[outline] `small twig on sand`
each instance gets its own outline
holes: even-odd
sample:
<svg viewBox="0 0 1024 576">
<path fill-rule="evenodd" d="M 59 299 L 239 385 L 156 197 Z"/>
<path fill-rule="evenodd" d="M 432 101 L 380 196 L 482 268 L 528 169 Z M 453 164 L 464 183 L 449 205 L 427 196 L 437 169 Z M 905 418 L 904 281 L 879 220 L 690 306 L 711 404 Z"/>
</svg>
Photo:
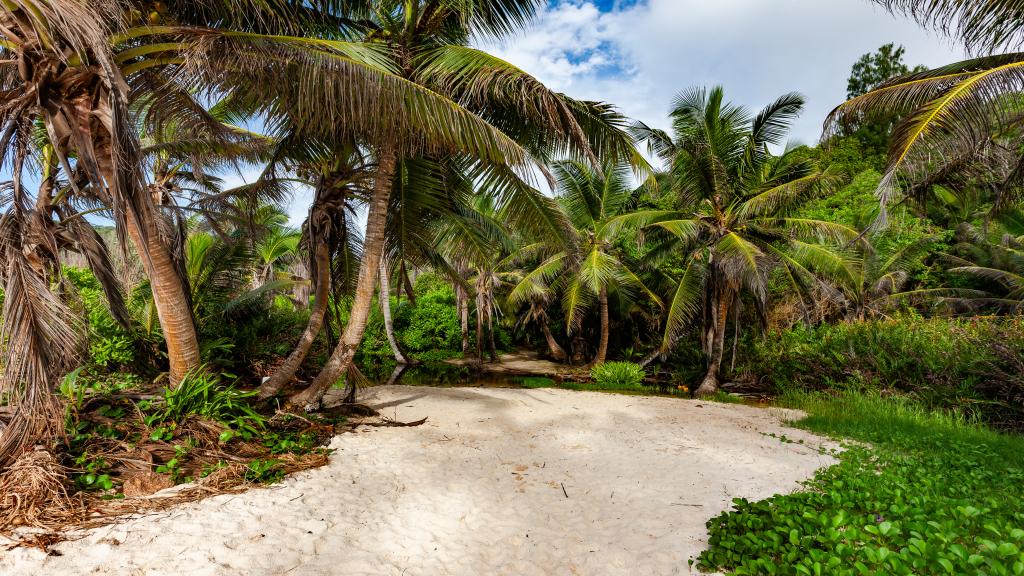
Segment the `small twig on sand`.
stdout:
<svg viewBox="0 0 1024 576">
<path fill-rule="evenodd" d="M 364 425 L 379 427 L 413 427 L 422 425 L 427 421 L 426 417 L 420 420 L 409 422 L 402 422 L 385 417 L 381 417 L 381 422 L 367 423 Z"/>
<path fill-rule="evenodd" d="M 564 483 L 559 482 L 562 489 L 563 493 L 567 499 L 569 498 L 565 488 Z"/>
</svg>

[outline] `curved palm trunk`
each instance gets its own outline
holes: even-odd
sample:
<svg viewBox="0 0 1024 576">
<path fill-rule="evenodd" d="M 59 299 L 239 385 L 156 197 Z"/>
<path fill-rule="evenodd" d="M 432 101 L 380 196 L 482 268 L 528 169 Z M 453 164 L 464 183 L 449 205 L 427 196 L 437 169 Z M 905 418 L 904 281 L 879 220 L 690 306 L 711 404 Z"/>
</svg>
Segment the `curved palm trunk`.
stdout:
<svg viewBox="0 0 1024 576">
<path fill-rule="evenodd" d="M 646 368 L 655 361 L 667 354 L 663 349 L 659 347 L 654 350 L 641 359 L 639 363 L 640 367 Z M 674 347 L 674 341 L 673 344 Z"/>
<path fill-rule="evenodd" d="M 138 222 L 130 214 L 126 219 L 126 231 L 136 248 L 149 281 L 162 332 L 167 346 L 169 365 L 169 375 L 172 386 L 176 386 L 189 371 L 198 367 L 201 360 L 198 338 L 186 288 L 168 248 L 160 239 L 156 222 Z"/>
<path fill-rule="evenodd" d="M 489 343 L 489 350 L 490 360 L 493 364 L 498 361 L 494 334 L 493 315 L 493 304 L 490 293 L 486 298 L 486 311 L 487 327 Z"/>
<path fill-rule="evenodd" d="M 542 321 L 541 326 L 542 332 L 546 340 L 550 356 L 557 361 L 563 362 L 567 359 L 567 355 L 565 351 L 558 343 L 551 332 L 546 321 Z"/>
<path fill-rule="evenodd" d="M 170 249 L 161 238 L 157 219 L 161 216 L 150 194 L 145 191 L 136 195 L 137 203 L 125 202 L 128 212 L 123 219 L 127 235 L 133 244 L 150 284 L 154 304 L 168 352 L 169 368 L 169 378 L 172 386 L 177 386 L 187 373 L 200 365 L 201 359 L 199 343 L 187 287 Z M 108 131 L 107 135 L 100 136 L 95 144 L 97 168 L 109 187 L 121 181 L 117 176 L 115 153 L 112 144 L 109 140 L 110 128 L 104 125 Z M 131 190 L 113 190 L 112 195 L 132 196 Z"/>
<path fill-rule="evenodd" d="M 709 351 L 709 363 L 708 370 L 701 384 L 695 392 L 695 396 L 699 398 L 713 395 L 719 391 L 719 374 L 724 352 L 724 346 L 726 335 L 726 328 L 730 299 L 727 295 L 716 292 L 713 307 L 713 323 L 711 339 L 711 347 Z"/>
<path fill-rule="evenodd" d="M 316 266 L 315 292 L 312 296 L 313 300 L 308 323 L 296 347 L 281 366 L 277 370 L 259 389 L 258 399 L 266 399 L 276 395 L 290 381 L 301 366 L 322 328 L 328 306 L 330 282 L 330 259 L 326 242 L 317 242 L 315 258 Z"/>
<path fill-rule="evenodd" d="M 599 344 L 597 354 L 592 363 L 596 365 L 606 362 L 610 328 L 608 296 L 606 288 L 602 287 L 599 293 L 600 335 Z"/>
<path fill-rule="evenodd" d="M 387 338 L 395 359 L 398 365 L 404 365 L 409 363 L 399 346 L 394 330 L 393 320 L 391 312 L 390 301 L 389 273 L 386 261 L 382 258 L 380 263 L 379 298 Z"/>
<path fill-rule="evenodd" d="M 378 167 L 368 213 L 362 260 L 349 319 L 341 339 L 333 351 L 330 358 L 311 385 L 291 398 L 290 402 L 309 411 L 317 409 L 327 391 L 350 367 L 362 340 L 377 284 L 377 274 L 383 254 L 387 213 L 393 178 L 396 168 L 396 153 L 390 149 L 382 149 L 378 154 Z"/>
</svg>

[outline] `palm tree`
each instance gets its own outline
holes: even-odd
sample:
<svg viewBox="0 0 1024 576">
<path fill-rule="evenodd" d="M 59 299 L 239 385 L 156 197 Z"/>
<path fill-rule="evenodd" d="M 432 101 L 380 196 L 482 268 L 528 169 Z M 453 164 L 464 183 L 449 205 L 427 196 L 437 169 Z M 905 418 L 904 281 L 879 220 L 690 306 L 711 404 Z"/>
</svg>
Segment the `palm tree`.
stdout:
<svg viewBox="0 0 1024 576">
<path fill-rule="evenodd" d="M 496 0 L 452 3 L 440 0 L 414 0 L 401 3 L 383 0 L 372 3 L 370 17 L 358 23 L 367 45 L 388 50 L 392 64 L 410 82 L 436 93 L 449 95 L 460 111 L 477 114 L 485 130 L 508 137 L 504 156 L 479 153 L 466 147 L 445 146 L 429 134 L 411 131 L 403 138 L 375 143 L 373 153 L 376 163 L 373 191 L 370 199 L 362 262 L 348 322 L 343 335 L 324 367 L 309 387 L 290 398 L 293 404 L 315 410 L 327 390 L 349 369 L 364 333 L 386 240 L 387 211 L 397 169 L 406 158 L 418 156 L 402 146 L 412 140 L 420 144 L 420 156 L 446 160 L 462 167 L 467 179 L 482 183 L 510 203 L 517 202 L 524 207 L 510 215 L 524 218 L 524 210 L 545 221 L 555 233 L 561 223 L 549 200 L 529 185 L 511 168 L 528 157 L 542 161 L 559 152 L 595 159 L 595 151 L 629 157 L 634 155 L 617 123 L 620 118 L 603 105 L 573 101 L 551 91 L 524 72 L 499 59 L 466 46 L 471 35 L 501 35 L 521 27 L 544 2 L 537 0 Z"/>
<path fill-rule="evenodd" d="M 355 144 L 315 145 L 292 137 L 283 140 L 281 155 L 284 168 L 313 185 L 314 198 L 303 227 L 301 244 L 308 256 L 307 266 L 311 284 L 308 322 L 294 349 L 280 366 L 260 387 L 259 398 L 266 399 L 275 395 L 293 379 L 323 328 L 332 294 L 336 299 L 353 288 L 351 269 L 361 250 L 354 220 L 357 203 L 369 195 L 372 182 L 372 170 L 363 152 Z M 261 181 L 272 181 L 278 178 L 273 165 L 264 172 Z"/>
<path fill-rule="evenodd" d="M 996 241 L 990 241 L 987 235 L 972 225 L 965 223 L 957 230 L 957 243 L 945 259 L 954 266 L 948 271 L 970 281 L 983 290 L 958 289 L 950 290 L 950 294 L 940 301 L 954 310 L 967 310 L 974 311 L 985 309 L 1004 314 L 1020 314 L 1024 309 L 1024 240 L 1007 233 Z"/>
<path fill-rule="evenodd" d="M 902 197 L 931 191 L 933 181 L 959 171 L 986 172 L 986 177 L 994 181 L 995 197 L 993 212 L 1005 210 L 1019 200 L 1024 180 L 1024 156 L 1020 152 L 1023 141 L 1018 125 L 1024 112 L 1024 102 L 1017 95 L 1024 84 L 1024 53 L 993 53 L 998 49 L 1019 46 L 1024 39 L 1024 4 L 1019 0 L 995 2 L 962 2 L 954 0 L 874 0 L 892 10 L 909 14 L 922 23 L 959 38 L 970 50 L 983 55 L 934 69 L 894 78 L 837 107 L 826 122 L 826 137 L 834 134 L 847 124 L 867 114 L 883 113 L 903 118 L 892 132 L 887 169 L 877 193 L 882 207 L 877 225 L 885 224 L 887 204 Z M 899 179 L 905 180 L 907 185 L 900 189 Z"/>
<path fill-rule="evenodd" d="M 779 247 L 802 239 L 850 241 L 858 236 L 857 232 L 839 224 L 791 216 L 801 202 L 829 190 L 839 179 L 832 169 L 819 169 L 798 150 L 790 149 L 776 157 L 768 147 L 781 144 L 791 120 L 803 110 L 804 100 L 797 94 L 786 94 L 752 117 L 744 109 L 725 102 L 722 87 L 710 89 L 693 89 L 678 95 L 671 113 L 673 135 L 638 124 L 634 132 L 668 163 L 668 173 L 660 179 L 662 190 L 676 194 L 682 210 L 675 212 L 651 212 L 641 216 L 653 226 L 670 234 L 686 255 L 685 268 L 667 308 L 661 352 L 668 352 L 681 334 L 696 320 L 703 324 L 702 344 L 708 357 L 708 370 L 696 392 L 699 397 L 717 392 L 729 314 L 738 319 L 744 294 L 763 312 L 767 301 L 769 272 L 781 265 L 793 283 L 814 275 Z"/>
<path fill-rule="evenodd" d="M 510 294 L 510 302 L 516 305 L 530 303 L 548 298 L 552 290 L 561 295 L 562 307 L 566 315 L 567 331 L 571 334 L 580 330 L 585 312 L 597 306 L 600 325 L 600 337 L 593 364 L 604 363 L 607 357 L 610 330 L 609 295 L 614 292 L 623 301 L 631 301 L 642 295 L 659 306 L 661 301 L 642 281 L 633 266 L 615 244 L 623 228 L 646 217 L 648 212 L 634 212 L 640 190 L 630 187 L 630 174 L 628 165 L 606 162 L 600 172 L 580 162 L 571 160 L 557 163 L 554 170 L 560 192 L 559 199 L 575 229 L 569 244 L 543 260 L 536 269 L 526 274 Z"/>
<path fill-rule="evenodd" d="M 981 51 L 995 50 L 999 48 L 1019 46 L 1024 38 L 1024 0 L 1005 0 L 997 2 L 965 2 L 958 0 L 872 0 L 890 10 L 910 15 L 921 23 L 958 38 L 970 49 Z"/>
<path fill-rule="evenodd" d="M 849 245 L 835 247 L 815 242 L 790 241 L 785 256 L 798 264 L 799 268 L 811 272 L 815 276 L 800 278 L 803 282 L 797 286 L 802 304 L 804 300 L 820 303 L 824 302 L 838 306 L 847 320 L 863 320 L 867 317 L 881 314 L 898 303 L 931 300 L 951 295 L 948 289 L 908 289 L 912 272 L 942 239 L 938 236 L 925 236 L 886 252 L 880 252 L 864 237 Z M 817 290 L 817 295 L 804 288 L 812 284 Z M 826 284 L 814 280 L 825 280 Z"/>
<path fill-rule="evenodd" d="M 240 108 L 259 111 L 273 126 L 284 113 L 305 133 L 333 137 L 357 135 L 410 146 L 405 137 L 414 126 L 434 142 L 472 150 L 491 160 L 521 159 L 520 150 L 478 118 L 441 96 L 398 76 L 399 69 L 376 48 L 339 39 L 347 31 L 323 26 L 326 21 L 341 22 L 332 2 L 325 10 L 286 3 L 235 2 L 178 2 L 162 5 L 156 19 L 149 17 L 148 3 L 131 4 L 106 0 L 84 4 L 77 0 L 11 1 L 0 7 L 1 45 L 12 65 L 3 74 L 4 105 L 0 119 L 5 135 L 0 153 L 6 158 L 25 156 L 27 133 L 37 119 L 43 124 L 77 196 L 96 198 L 111 209 L 120 235 L 132 241 L 149 276 L 168 349 L 172 382 L 199 363 L 195 325 L 188 313 L 186 286 L 170 248 L 162 215 L 149 194 L 143 178 L 140 144 L 134 129 L 138 124 L 157 134 L 162 126 L 211 126 L 211 117 L 198 102 L 207 95 L 235 93 Z M 345 9 L 356 9 L 360 3 L 345 3 Z"/>
</svg>

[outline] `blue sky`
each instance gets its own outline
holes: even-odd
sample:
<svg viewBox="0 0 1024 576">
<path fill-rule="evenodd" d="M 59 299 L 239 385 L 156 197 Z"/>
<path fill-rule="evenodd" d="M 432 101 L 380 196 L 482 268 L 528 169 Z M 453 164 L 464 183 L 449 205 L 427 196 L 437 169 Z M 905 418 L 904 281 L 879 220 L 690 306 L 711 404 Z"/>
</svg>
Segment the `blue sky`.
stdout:
<svg viewBox="0 0 1024 576">
<path fill-rule="evenodd" d="M 934 66 L 960 59 L 964 54 L 947 41 L 925 31 L 907 19 L 894 17 L 867 0 L 554 0 L 527 31 L 500 43 L 485 43 L 481 46 L 513 62 L 552 86 L 575 97 L 602 100 L 617 104 L 627 115 L 662 126 L 673 94 L 692 86 L 723 85 L 729 98 L 750 108 L 761 107 L 787 91 L 801 91 L 808 100 L 808 110 L 794 128 L 793 138 L 811 144 L 818 139 L 825 114 L 844 99 L 850 66 L 861 55 L 891 41 L 907 46 L 907 62 Z"/>
</svg>

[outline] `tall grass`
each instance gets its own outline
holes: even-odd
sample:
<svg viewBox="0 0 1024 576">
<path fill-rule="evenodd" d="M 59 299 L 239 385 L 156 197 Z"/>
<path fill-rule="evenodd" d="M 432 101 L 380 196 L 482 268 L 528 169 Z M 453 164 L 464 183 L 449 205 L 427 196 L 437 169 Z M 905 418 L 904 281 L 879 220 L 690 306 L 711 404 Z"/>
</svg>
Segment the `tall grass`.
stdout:
<svg viewBox="0 0 1024 576">
<path fill-rule="evenodd" d="M 996 453 L 1008 463 L 1024 467 L 1024 436 L 1000 432 L 987 427 L 977 414 L 954 410 L 929 409 L 912 398 L 903 396 L 884 396 L 877 392 L 843 392 L 835 395 L 795 390 L 789 390 L 778 399 L 778 405 L 803 410 L 808 415 L 792 425 L 823 434 L 848 438 L 885 446 L 902 447 L 936 444 L 940 446 L 954 443 L 978 445 Z"/>
</svg>

